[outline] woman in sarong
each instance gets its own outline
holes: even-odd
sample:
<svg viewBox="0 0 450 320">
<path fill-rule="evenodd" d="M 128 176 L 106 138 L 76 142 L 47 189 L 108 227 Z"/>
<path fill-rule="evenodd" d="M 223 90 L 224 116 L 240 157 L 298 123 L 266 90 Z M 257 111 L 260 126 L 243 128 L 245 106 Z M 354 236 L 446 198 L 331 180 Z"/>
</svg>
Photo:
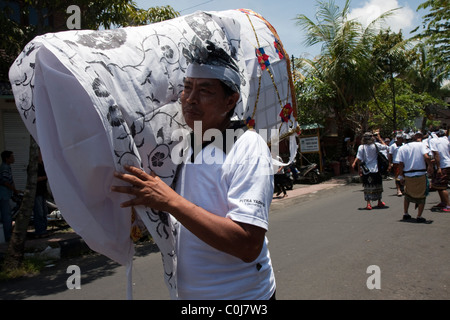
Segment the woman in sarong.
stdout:
<svg viewBox="0 0 450 320">
<path fill-rule="evenodd" d="M 364 190 L 364 198 L 367 203 L 366 207 L 367 211 L 372 209 L 371 201 L 378 201 L 377 207 L 381 208 L 387 206 L 382 200 L 383 185 L 382 184 L 382 175 L 378 171 L 377 155 L 378 151 L 387 149 L 388 147 L 380 137 L 378 133 L 374 135 L 367 131 L 363 136 L 362 145 L 359 146 L 356 158 L 352 165 L 354 169 L 358 163 L 359 165 L 359 171 L 362 179 Z M 375 142 L 375 137 L 379 142 L 381 143 Z"/>
</svg>

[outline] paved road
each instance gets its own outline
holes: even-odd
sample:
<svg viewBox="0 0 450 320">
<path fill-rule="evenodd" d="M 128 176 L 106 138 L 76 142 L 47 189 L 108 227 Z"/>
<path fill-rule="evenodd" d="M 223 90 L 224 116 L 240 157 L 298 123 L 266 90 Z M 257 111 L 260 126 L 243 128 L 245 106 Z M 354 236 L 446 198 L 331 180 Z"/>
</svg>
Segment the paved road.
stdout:
<svg viewBox="0 0 450 320">
<path fill-rule="evenodd" d="M 365 206 L 361 187 L 357 185 L 333 188 L 324 192 L 293 199 L 290 203 L 284 202 L 284 210 L 275 206 L 271 219 L 271 229 L 268 235 L 279 289 L 277 294 L 280 299 L 450 299 L 450 271 L 448 267 L 450 262 L 450 215 L 446 213 L 436 213 L 426 210 L 423 217 L 434 221 L 430 224 L 421 224 L 400 222 L 403 212 L 403 199 L 395 196 L 395 190 L 390 188 L 394 182 L 385 182 L 384 200 L 390 208 L 368 211 L 361 209 Z M 366 282 L 373 272 L 367 273 L 368 267 L 374 265 L 379 266 L 381 289 L 368 290 Z M 438 193 L 432 192 L 428 199 L 427 209 L 438 202 Z M 410 214 L 415 217 L 415 212 L 411 205 Z"/>
<path fill-rule="evenodd" d="M 428 208 L 439 201 L 437 193 L 430 193 L 424 216 L 434 221 L 430 224 L 400 223 L 403 199 L 394 195 L 393 182 L 389 181 L 385 185 L 384 201 L 389 205 L 387 209 L 362 210 L 365 204 L 360 184 L 342 185 L 324 185 L 296 197 L 291 196 L 273 203 L 270 217 L 269 246 L 273 261 L 277 284 L 277 298 L 281 300 L 314 299 L 450 299 L 450 252 L 448 248 L 450 241 L 450 215 L 446 213 L 433 213 Z M 126 290 L 125 268 L 101 256 L 97 255 L 61 261 L 38 276 L 28 279 L 15 281 L 0 285 L 0 299 L 124 299 Z M 133 299 L 169 299 L 168 293 L 163 282 L 160 255 L 153 247 L 147 245 L 138 248 L 133 270 Z M 66 281 L 70 275 L 66 271 L 68 265 L 78 265 L 82 274 L 80 290 L 67 290 Z M 381 289 L 368 289 L 366 284 L 369 277 L 380 275 L 373 284 L 381 284 Z M 375 273 L 367 268 L 374 265 L 378 267 Z M 415 216 L 412 207 L 410 213 Z"/>
</svg>

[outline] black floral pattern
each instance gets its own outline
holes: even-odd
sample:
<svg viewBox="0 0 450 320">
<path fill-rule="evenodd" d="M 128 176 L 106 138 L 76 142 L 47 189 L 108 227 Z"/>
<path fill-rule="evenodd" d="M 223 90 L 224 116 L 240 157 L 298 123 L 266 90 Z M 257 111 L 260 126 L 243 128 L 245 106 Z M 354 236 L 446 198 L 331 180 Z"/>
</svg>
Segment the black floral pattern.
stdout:
<svg viewBox="0 0 450 320">
<path fill-rule="evenodd" d="M 213 21 L 211 17 L 205 13 L 199 13 L 199 14 L 191 16 L 187 16 L 186 18 L 186 22 L 188 23 L 190 27 L 196 34 L 202 41 L 209 40 L 212 38 L 212 31 L 208 28 L 207 24 Z"/>
<path fill-rule="evenodd" d="M 97 97 L 106 97 L 110 96 L 110 94 L 102 82 L 99 78 L 95 78 L 92 84 L 92 88 L 94 92 Z"/>
<path fill-rule="evenodd" d="M 151 221 L 156 223 L 157 224 L 156 229 L 157 233 L 160 238 L 163 238 L 168 239 L 169 237 L 170 223 L 170 219 L 168 214 L 162 211 L 158 211 L 151 209 L 150 211 L 146 211 L 148 217 Z"/>
<path fill-rule="evenodd" d="M 160 167 L 162 166 L 164 162 L 163 162 L 166 157 L 166 155 L 165 154 L 161 152 L 156 152 L 151 158 L 152 165 L 155 167 Z"/>
<path fill-rule="evenodd" d="M 165 169 L 163 167 L 167 165 L 167 161 L 170 161 L 170 152 L 171 150 L 168 144 L 164 143 L 158 145 L 150 152 L 148 156 L 149 170 L 157 173 L 162 178 L 165 176 L 161 176 L 161 172 L 158 171 Z"/>
<path fill-rule="evenodd" d="M 118 106 L 116 105 L 112 105 L 114 106 L 110 106 L 109 109 L 107 116 L 108 122 L 114 127 L 118 127 L 122 125 L 125 122 L 122 116 L 122 114 Z"/>
<path fill-rule="evenodd" d="M 173 59 L 174 55 L 174 51 L 169 45 L 165 45 L 161 47 L 162 53 L 163 51 L 163 56 L 168 59 Z"/>
<path fill-rule="evenodd" d="M 87 34 L 83 34 L 79 36 L 77 43 L 94 49 L 106 50 L 115 49 L 121 47 L 126 41 L 127 37 L 127 33 L 122 29 L 112 29 L 114 30 L 95 31 Z"/>
</svg>

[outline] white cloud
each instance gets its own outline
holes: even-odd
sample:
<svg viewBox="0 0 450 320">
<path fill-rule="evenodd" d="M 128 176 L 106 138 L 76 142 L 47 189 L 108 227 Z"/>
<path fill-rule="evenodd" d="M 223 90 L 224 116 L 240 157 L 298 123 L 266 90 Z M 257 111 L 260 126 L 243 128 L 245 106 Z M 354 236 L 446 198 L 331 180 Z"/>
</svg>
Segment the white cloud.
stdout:
<svg viewBox="0 0 450 320">
<path fill-rule="evenodd" d="M 382 26 L 384 28 L 390 27 L 392 31 L 397 32 L 401 29 L 404 30 L 412 27 L 415 13 L 408 5 L 400 5 L 398 0 L 370 0 L 364 3 L 363 7 L 352 9 L 348 17 L 351 19 L 357 19 L 365 26 L 377 18 L 383 13 L 393 9 L 403 7 L 395 11 L 385 22 Z"/>
</svg>

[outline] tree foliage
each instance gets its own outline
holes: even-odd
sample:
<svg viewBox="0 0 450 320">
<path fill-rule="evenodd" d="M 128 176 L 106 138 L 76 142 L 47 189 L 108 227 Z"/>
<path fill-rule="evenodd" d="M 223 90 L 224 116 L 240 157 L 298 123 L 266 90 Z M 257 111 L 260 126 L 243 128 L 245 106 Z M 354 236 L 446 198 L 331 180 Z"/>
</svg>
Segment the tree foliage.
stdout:
<svg viewBox="0 0 450 320">
<path fill-rule="evenodd" d="M 383 112 L 381 107 L 378 104 L 378 100 L 375 91 L 378 88 L 376 83 L 371 94 L 374 102 L 382 113 L 392 125 L 391 130 L 395 132 L 398 128 L 397 101 L 397 94 L 395 77 L 405 72 L 410 62 L 406 48 L 406 43 L 403 39 L 401 31 L 398 33 L 393 32 L 389 29 L 386 30 L 381 30 L 377 36 L 373 39 L 372 50 L 372 62 L 375 66 L 375 70 L 379 82 L 384 84 L 386 80 L 390 86 L 390 92 L 385 92 L 390 99 L 392 112 L 389 112 L 390 116 Z"/>
<path fill-rule="evenodd" d="M 365 28 L 356 20 L 348 18 L 350 7 L 350 0 L 346 1 L 342 9 L 336 5 L 333 0 L 325 1 L 319 0 L 317 12 L 314 21 L 304 15 L 298 15 L 296 19 L 299 26 L 307 32 L 305 44 L 310 45 L 321 44 L 321 54 L 313 60 L 302 59 L 301 65 L 307 69 L 304 78 L 299 86 L 301 99 L 311 98 L 315 100 L 299 101 L 300 107 L 319 102 L 319 100 L 308 94 L 309 91 L 319 88 L 326 91 L 326 95 L 320 99 L 322 109 L 329 108 L 334 116 L 337 126 L 338 139 L 342 140 L 347 121 L 355 122 L 351 112 L 371 97 L 371 90 L 378 79 L 371 58 L 371 47 L 378 30 L 375 26 L 392 14 L 392 10 L 381 15 Z M 340 154 L 340 150 L 336 151 Z"/>
<path fill-rule="evenodd" d="M 423 16 L 423 20 L 422 31 L 416 38 L 424 40 L 426 44 L 430 46 L 430 53 L 433 57 L 434 62 L 442 66 L 444 75 L 447 79 L 450 74 L 450 0 L 428 0 L 419 5 L 417 10 L 424 9 L 428 9 L 429 13 Z M 418 30 L 421 27 L 417 27 L 413 32 Z"/>
<path fill-rule="evenodd" d="M 392 80 L 388 79 L 381 83 L 377 89 L 375 99 L 371 100 L 368 104 L 371 116 L 368 125 L 373 128 L 378 128 L 386 135 L 391 135 L 393 128 L 390 121 L 385 121 L 393 119 L 392 96 L 392 81 L 395 82 L 396 94 L 396 109 L 398 124 L 398 128 L 405 129 L 422 129 L 422 124 L 415 123 L 415 120 L 422 117 L 427 118 L 427 106 L 436 105 L 442 101 L 427 93 L 420 93 L 416 92 L 411 84 L 407 81 L 397 77 Z"/>
<path fill-rule="evenodd" d="M 77 5 L 81 11 L 81 28 L 95 30 L 103 28 L 107 29 L 119 27 L 144 25 L 174 18 L 181 15 L 170 6 L 154 7 L 147 9 L 138 8 L 135 2 L 131 0 L 98 0 L 94 1 L 86 0 L 8 0 L 0 13 L 0 21 L 3 29 L 0 35 L 0 80 L 7 81 L 9 68 L 26 43 L 36 36 L 48 32 L 55 32 L 67 30 L 66 21 L 70 14 L 66 12 L 69 5 Z M 31 14 L 35 19 L 30 19 Z"/>
<path fill-rule="evenodd" d="M 414 120 L 423 116 L 424 120 L 420 129 L 425 129 L 426 122 L 437 109 L 445 105 L 442 85 L 448 74 L 448 22 L 449 8 L 448 1 L 427 1 L 418 8 L 431 8 L 430 14 L 424 17 L 424 32 L 418 37 L 404 40 L 402 32 L 395 33 L 388 29 L 378 29 L 382 21 L 396 13 L 396 9 L 385 12 L 365 28 L 357 21 L 348 19 L 350 0 L 346 1 L 342 9 L 335 5 L 334 0 L 317 0 L 317 12 L 314 20 L 302 15 L 297 15 L 297 23 L 306 32 L 305 45 L 321 45 L 321 54 L 312 60 L 300 59 L 295 65 L 302 75 L 296 83 L 300 122 L 313 120 L 325 125 L 325 118 L 334 117 L 340 140 L 343 128 L 351 126 L 355 131 L 364 131 L 372 129 L 381 129 L 388 134 L 397 129 L 402 129 L 418 125 Z"/>
</svg>

